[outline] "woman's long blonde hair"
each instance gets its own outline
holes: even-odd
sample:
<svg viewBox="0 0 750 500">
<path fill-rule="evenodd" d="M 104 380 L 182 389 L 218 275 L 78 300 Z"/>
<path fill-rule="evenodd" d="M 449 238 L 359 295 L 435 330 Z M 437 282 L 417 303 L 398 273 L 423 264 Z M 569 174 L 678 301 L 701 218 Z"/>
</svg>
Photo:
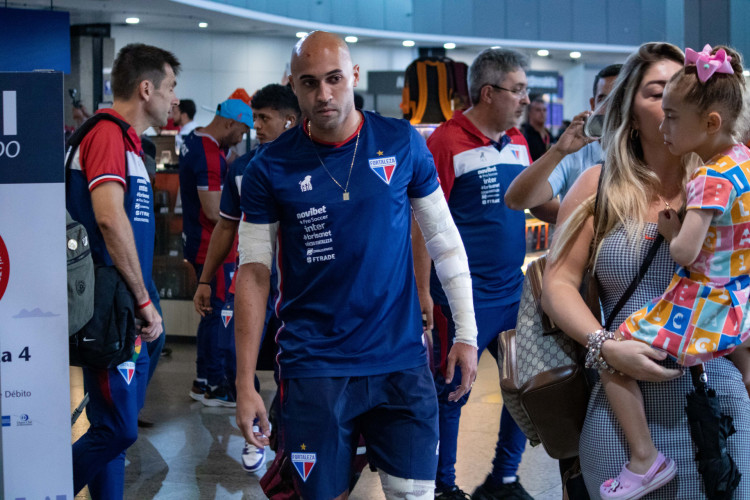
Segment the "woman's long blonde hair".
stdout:
<svg viewBox="0 0 750 500">
<path fill-rule="evenodd" d="M 595 245 L 589 263 L 594 263 L 601 239 L 619 224 L 625 226 L 630 244 L 639 244 L 642 239 L 636 237 L 643 232 L 652 196 L 659 192 L 660 182 L 658 177 L 645 163 L 640 138 L 633 127 L 633 105 L 638 89 L 645 74 L 654 63 L 668 59 L 683 65 L 684 55 L 680 49 L 670 43 L 652 42 L 641 45 L 624 63 L 614 86 L 606 101 L 607 108 L 602 139 L 602 147 L 605 152 L 605 160 L 601 175 L 594 241 Z M 576 236 L 588 218 L 594 214 L 595 194 L 582 203 L 560 227 L 556 233 L 556 240 L 550 253 L 550 260 L 554 261 L 567 253 L 572 246 Z M 683 180 L 687 180 L 688 168 L 683 164 Z"/>
</svg>

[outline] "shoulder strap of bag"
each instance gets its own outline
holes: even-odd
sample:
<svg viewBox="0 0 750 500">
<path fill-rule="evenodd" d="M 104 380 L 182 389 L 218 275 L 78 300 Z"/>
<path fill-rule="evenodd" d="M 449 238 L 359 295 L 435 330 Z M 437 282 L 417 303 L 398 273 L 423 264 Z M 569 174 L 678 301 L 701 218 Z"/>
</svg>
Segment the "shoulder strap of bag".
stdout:
<svg viewBox="0 0 750 500">
<path fill-rule="evenodd" d="M 84 138 L 100 121 L 105 120 L 114 122 L 121 128 L 124 141 L 126 141 L 135 146 L 128 134 L 129 124 L 118 118 L 108 113 L 96 113 L 84 122 L 70 137 L 66 142 L 66 158 L 65 165 L 66 185 L 69 178 L 70 172 L 70 168 L 76 150 L 80 145 Z"/>
<path fill-rule="evenodd" d="M 640 267 L 638 274 L 635 276 L 626 290 L 620 298 L 608 317 L 604 329 L 609 330 L 612 325 L 613 321 L 632 295 L 642 280 L 658 250 L 665 239 L 661 234 L 658 234 L 653 243 Z M 594 208 L 594 231 L 596 235 L 596 228 L 603 174 L 603 170 L 606 165 L 602 161 L 601 168 L 602 173 L 599 178 Z M 595 251 L 595 242 L 592 246 L 592 251 Z M 592 271 L 592 279 L 593 277 L 593 269 Z"/>
<path fill-rule="evenodd" d="M 606 322 L 605 329 L 609 330 L 615 318 L 642 280 L 659 248 L 664 241 L 664 237 L 660 234 L 657 235 L 646 257 L 642 263 L 638 273 L 633 279 L 630 284 L 617 303 L 608 317 Z"/>
</svg>

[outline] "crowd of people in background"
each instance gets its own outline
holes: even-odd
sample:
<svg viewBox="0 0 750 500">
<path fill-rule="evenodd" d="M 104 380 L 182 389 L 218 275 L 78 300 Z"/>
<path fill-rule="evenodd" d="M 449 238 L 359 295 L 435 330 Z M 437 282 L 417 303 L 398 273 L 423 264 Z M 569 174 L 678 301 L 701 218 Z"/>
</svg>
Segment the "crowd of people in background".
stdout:
<svg viewBox="0 0 750 500">
<path fill-rule="evenodd" d="M 480 354 L 486 350 L 496 357 L 498 333 L 515 327 L 524 276 L 526 208 L 537 218 L 558 225 L 541 296 L 545 310 L 564 332 L 596 354 L 593 388 L 580 443 L 580 459 L 559 462 L 568 498 L 701 498 L 705 495 L 684 410 L 684 396 L 692 387 L 684 356 L 698 356 L 726 413 L 735 420 L 728 449 L 743 476 L 750 477 L 750 373 L 744 344 L 750 332 L 746 311 L 750 282 L 743 260 L 750 257 L 750 237 L 740 236 L 750 222 L 746 205 L 750 152 L 742 143 L 745 94 L 741 55 L 726 47 L 706 48 L 693 58 L 669 43 L 645 43 L 623 63 L 606 66 L 595 76 L 590 102 L 555 139 L 548 128 L 547 101 L 528 92 L 528 58 L 513 49 L 487 48 L 474 59 L 467 74 L 471 105 L 440 125 L 426 141 L 407 121 L 387 118 L 354 105 L 360 71 L 343 40 L 328 32 L 314 32 L 299 41 L 292 52 L 288 85 L 271 83 L 251 94 L 240 87 L 218 105 L 210 124 L 196 125 L 196 103 L 175 94 L 180 65 L 173 53 L 136 43 L 121 49 L 112 68 L 113 106 L 100 110 L 128 123 L 127 138 L 115 123 L 103 120 L 87 135 L 74 160 L 67 208 L 90 232 L 95 263 L 116 266 L 134 295 L 141 331 L 129 376 L 119 366 L 108 370 L 83 369 L 90 428 L 73 446 L 75 492 L 87 485 L 93 498 L 123 498 L 125 451 L 137 438 L 138 414 L 164 342 L 159 296 L 151 274 L 154 237 L 153 195 L 141 139 L 146 128 L 175 124 L 183 218 L 183 253 L 198 279 L 193 303 L 201 318 L 197 333 L 195 377 L 186 394 L 205 405 L 236 408 L 236 420 L 245 440 L 240 464 L 249 473 L 263 468 L 272 431 L 293 478 L 295 494 L 312 499 L 347 498 L 351 486 L 352 460 L 363 440 L 370 465 L 378 470 L 386 499 L 531 499 L 517 475 L 527 438 L 504 407 L 490 473 L 470 496 L 455 484 L 460 412 L 470 396 Z M 609 333 L 578 293 L 585 270 L 593 269 L 605 318 L 610 314 L 660 232 L 666 239 Z M 685 320 L 686 338 L 724 314 L 711 355 L 679 346 L 666 319 L 676 304 L 692 312 L 724 308 L 708 319 Z M 278 342 L 272 426 L 255 375 L 261 342 L 268 333 Z M 254 129 L 258 146 L 238 157 L 227 152 Z M 584 124 L 595 114 L 605 115 L 601 139 L 587 136 Z M 750 487 L 743 478 L 733 498 L 750 498 Z"/>
</svg>

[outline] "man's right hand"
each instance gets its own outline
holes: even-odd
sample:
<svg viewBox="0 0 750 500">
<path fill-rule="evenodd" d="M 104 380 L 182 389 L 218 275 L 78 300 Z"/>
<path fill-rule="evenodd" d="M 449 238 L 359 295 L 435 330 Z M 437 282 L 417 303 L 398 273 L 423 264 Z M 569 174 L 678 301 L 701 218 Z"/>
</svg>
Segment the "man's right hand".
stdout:
<svg viewBox="0 0 750 500">
<path fill-rule="evenodd" d="M 253 387 L 246 392 L 243 392 L 238 389 L 237 397 L 236 420 L 238 426 L 247 442 L 259 448 L 269 445 L 270 426 L 268 421 L 265 407 L 262 399 L 259 393 Z M 260 432 L 256 434 L 253 430 L 253 423 L 257 417 Z"/>
<path fill-rule="evenodd" d="M 145 324 L 141 328 L 140 334 L 143 340 L 150 342 L 156 339 L 163 332 L 162 319 L 155 307 L 153 303 L 149 303 L 145 308 L 136 310 L 136 316 L 142 320 Z"/>
<path fill-rule="evenodd" d="M 212 309 L 211 304 L 211 286 L 206 284 L 198 284 L 193 300 L 196 311 L 204 318 L 206 313 L 211 313 Z"/>
<path fill-rule="evenodd" d="M 595 140 L 584 135 L 584 126 L 587 118 L 591 115 L 591 111 L 584 111 L 575 116 L 564 132 L 560 137 L 554 147 L 555 147 L 564 155 L 568 155 L 574 153 Z"/>
</svg>

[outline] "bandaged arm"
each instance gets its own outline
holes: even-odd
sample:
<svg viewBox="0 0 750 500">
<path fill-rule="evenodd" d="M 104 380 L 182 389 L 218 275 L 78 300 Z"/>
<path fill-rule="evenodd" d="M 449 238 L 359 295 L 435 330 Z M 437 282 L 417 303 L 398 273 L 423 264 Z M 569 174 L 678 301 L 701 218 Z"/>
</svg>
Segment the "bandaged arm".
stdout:
<svg viewBox="0 0 750 500">
<path fill-rule="evenodd" d="M 441 190 L 438 189 L 426 197 L 410 199 L 414 215 L 425 239 L 427 251 L 434 262 L 436 272 L 447 298 L 455 326 L 455 341 L 477 347 L 477 329 L 473 305 L 472 283 L 465 249 L 457 228 L 450 213 L 447 203 Z"/>
<path fill-rule="evenodd" d="M 239 264 L 256 263 L 264 264 L 270 271 L 272 262 L 278 227 L 278 222 L 271 224 L 257 224 L 241 221 L 239 229 Z"/>
<path fill-rule="evenodd" d="M 238 393 L 245 394 L 253 389 L 254 376 L 265 317 L 267 299 L 269 291 L 270 271 L 273 254 L 273 244 L 276 239 L 278 224 L 256 224 L 244 222 L 240 222 L 239 237 L 240 267 L 237 275 L 235 302 L 235 334 L 237 346 L 237 383 Z"/>
</svg>

